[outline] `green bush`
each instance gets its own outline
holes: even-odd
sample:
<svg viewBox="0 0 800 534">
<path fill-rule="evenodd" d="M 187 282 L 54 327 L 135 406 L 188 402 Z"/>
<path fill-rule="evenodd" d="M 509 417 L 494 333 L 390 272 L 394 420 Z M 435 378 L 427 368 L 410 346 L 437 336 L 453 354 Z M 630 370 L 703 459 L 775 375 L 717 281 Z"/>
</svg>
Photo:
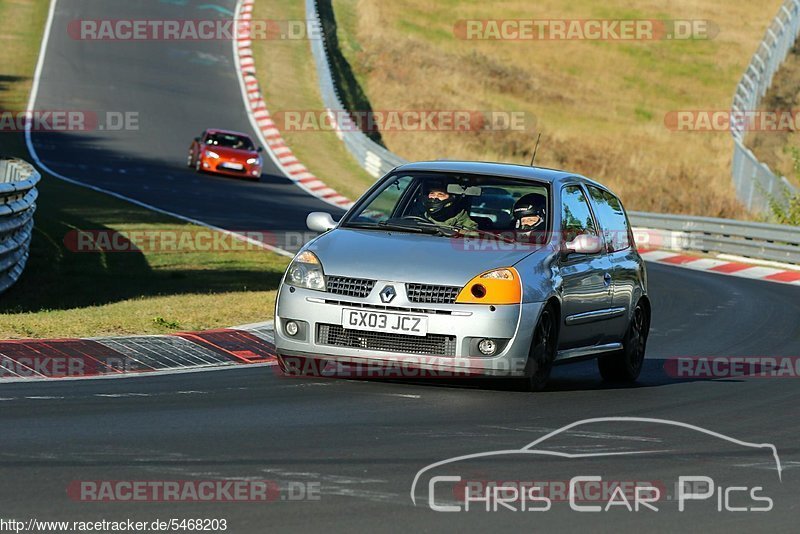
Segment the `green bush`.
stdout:
<svg viewBox="0 0 800 534">
<path fill-rule="evenodd" d="M 780 196 L 769 196 L 769 204 L 772 216 L 778 224 L 784 224 L 800 226 L 800 193 L 794 193 L 785 188 Z M 796 175 L 800 180 L 800 149 L 792 146 L 791 150 L 793 161 L 793 169 Z"/>
</svg>

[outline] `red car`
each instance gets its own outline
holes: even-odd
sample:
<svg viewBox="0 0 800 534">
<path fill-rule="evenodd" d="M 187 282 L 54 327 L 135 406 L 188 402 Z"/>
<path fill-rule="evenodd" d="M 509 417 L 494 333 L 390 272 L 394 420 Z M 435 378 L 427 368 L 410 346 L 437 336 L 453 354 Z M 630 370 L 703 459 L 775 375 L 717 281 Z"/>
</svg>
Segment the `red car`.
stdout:
<svg viewBox="0 0 800 534">
<path fill-rule="evenodd" d="M 258 180 L 261 176 L 263 163 L 261 153 L 263 149 L 256 146 L 248 135 L 237 132 L 214 129 L 208 129 L 201 136 L 194 139 L 189 150 L 187 162 L 188 167 L 193 168 L 198 172 L 206 172 L 230 176 L 245 177 Z"/>
</svg>

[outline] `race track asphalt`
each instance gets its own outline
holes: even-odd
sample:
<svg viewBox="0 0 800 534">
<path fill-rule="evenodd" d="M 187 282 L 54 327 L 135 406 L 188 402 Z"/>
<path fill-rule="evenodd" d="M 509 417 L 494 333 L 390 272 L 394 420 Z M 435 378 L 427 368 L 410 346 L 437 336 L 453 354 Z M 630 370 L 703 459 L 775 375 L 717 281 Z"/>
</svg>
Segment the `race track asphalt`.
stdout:
<svg viewBox="0 0 800 534">
<path fill-rule="evenodd" d="M 506 385 L 459 379 L 402 381 L 286 378 L 274 366 L 132 379 L 6 384 L 0 392 L 0 497 L 5 517 L 71 520 L 184 517 L 227 518 L 234 532 L 262 532 L 266 529 L 328 531 L 478 530 L 506 528 L 590 528 L 594 531 L 673 530 L 679 528 L 717 532 L 755 528 L 791 532 L 796 523 L 800 431 L 797 425 L 798 378 L 679 379 L 665 371 L 665 361 L 675 356 L 798 356 L 800 350 L 800 289 L 651 264 L 654 321 L 646 369 L 637 387 L 608 386 L 600 380 L 593 362 L 557 367 L 549 390 L 534 395 Z M 764 451 L 741 448 L 703 434 L 653 424 L 607 423 L 566 434 L 555 449 L 598 452 L 631 451 L 643 445 L 660 454 L 567 461 L 495 458 L 460 474 L 480 480 L 565 480 L 571 476 L 600 474 L 608 480 L 658 481 L 672 488 L 680 476 L 709 476 L 722 486 L 763 486 L 775 503 L 771 513 L 717 512 L 715 499 L 695 504 L 680 514 L 674 501 L 664 501 L 658 513 L 615 511 L 601 514 L 573 512 L 565 502 L 556 502 L 549 512 L 432 513 L 424 497 L 414 507 L 409 494 L 415 473 L 430 463 L 465 454 L 517 448 L 560 427 L 586 418 L 622 416 L 667 419 L 695 425 L 748 442 L 775 444 L 784 470 L 780 483 L 771 456 Z M 305 487 L 320 499 L 250 503 L 79 502 L 65 493 L 72 481 L 123 480 L 222 480 L 239 478 L 273 481 L 284 489 Z"/>
<path fill-rule="evenodd" d="M 235 9 L 233 0 L 212 3 L 197 1 L 157 1 L 61 0 L 57 5 L 35 105 L 36 110 L 91 111 L 107 129 L 75 132 L 32 132 L 32 143 L 41 161 L 54 171 L 81 182 L 112 191 L 165 210 L 234 231 L 275 231 L 275 244 L 291 249 L 299 249 L 300 235 L 306 231 L 305 216 L 313 210 L 342 214 L 341 210 L 307 194 L 280 173 L 265 152 L 264 173 L 259 182 L 199 174 L 185 166 L 190 141 L 208 127 L 241 131 L 257 138 L 245 111 L 230 41 L 106 41 L 74 39 L 69 27 L 82 19 L 166 20 L 231 18 L 223 12 Z M 137 129 L 110 130 L 106 114 L 136 113 Z"/>
</svg>

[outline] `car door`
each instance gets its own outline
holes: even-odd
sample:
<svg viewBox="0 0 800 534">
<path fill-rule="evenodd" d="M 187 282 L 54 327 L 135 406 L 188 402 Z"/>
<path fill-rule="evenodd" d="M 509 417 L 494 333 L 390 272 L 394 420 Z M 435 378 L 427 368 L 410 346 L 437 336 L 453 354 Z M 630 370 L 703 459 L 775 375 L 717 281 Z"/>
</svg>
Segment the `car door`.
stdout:
<svg viewBox="0 0 800 534">
<path fill-rule="evenodd" d="M 604 247 L 602 251 L 592 254 L 584 254 L 574 253 L 561 256 L 559 266 L 561 282 L 562 312 L 563 319 L 559 344 L 561 349 L 569 349 L 600 344 L 606 337 L 604 325 L 611 307 L 612 293 L 612 267 Z M 565 185 L 561 191 L 561 221 L 562 243 L 571 242 L 578 235 L 587 234 L 599 236 L 598 226 L 584 190 L 579 184 Z"/>
<path fill-rule="evenodd" d="M 641 277 L 640 265 L 634 248 L 627 216 L 619 199 L 609 191 L 590 185 L 587 188 L 592 206 L 605 243 L 607 255 L 612 266 L 612 308 L 617 312 L 623 312 L 609 319 L 608 332 L 618 339 L 622 337 L 627 329 L 629 313 L 637 286 Z"/>
</svg>

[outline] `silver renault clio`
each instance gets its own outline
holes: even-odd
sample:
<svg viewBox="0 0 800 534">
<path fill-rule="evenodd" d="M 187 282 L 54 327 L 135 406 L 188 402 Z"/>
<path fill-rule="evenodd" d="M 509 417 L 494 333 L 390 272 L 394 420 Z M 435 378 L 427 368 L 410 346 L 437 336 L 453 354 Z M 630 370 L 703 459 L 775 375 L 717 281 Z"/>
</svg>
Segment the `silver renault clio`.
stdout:
<svg viewBox="0 0 800 534">
<path fill-rule="evenodd" d="M 423 370 L 492 377 L 524 377 L 531 391 L 543 389 L 554 365 L 597 356 L 601 376 L 608 381 L 634 382 L 643 367 L 651 314 L 644 263 L 637 252 L 626 212 L 618 198 L 601 184 L 570 172 L 505 164 L 441 161 L 402 165 L 377 182 L 337 223 L 328 213 L 310 213 L 308 228 L 322 233 L 303 247 L 288 268 L 278 293 L 275 320 L 275 337 L 279 363 L 284 372 L 302 372 L 325 365 L 389 367 L 400 364 Z"/>
</svg>

